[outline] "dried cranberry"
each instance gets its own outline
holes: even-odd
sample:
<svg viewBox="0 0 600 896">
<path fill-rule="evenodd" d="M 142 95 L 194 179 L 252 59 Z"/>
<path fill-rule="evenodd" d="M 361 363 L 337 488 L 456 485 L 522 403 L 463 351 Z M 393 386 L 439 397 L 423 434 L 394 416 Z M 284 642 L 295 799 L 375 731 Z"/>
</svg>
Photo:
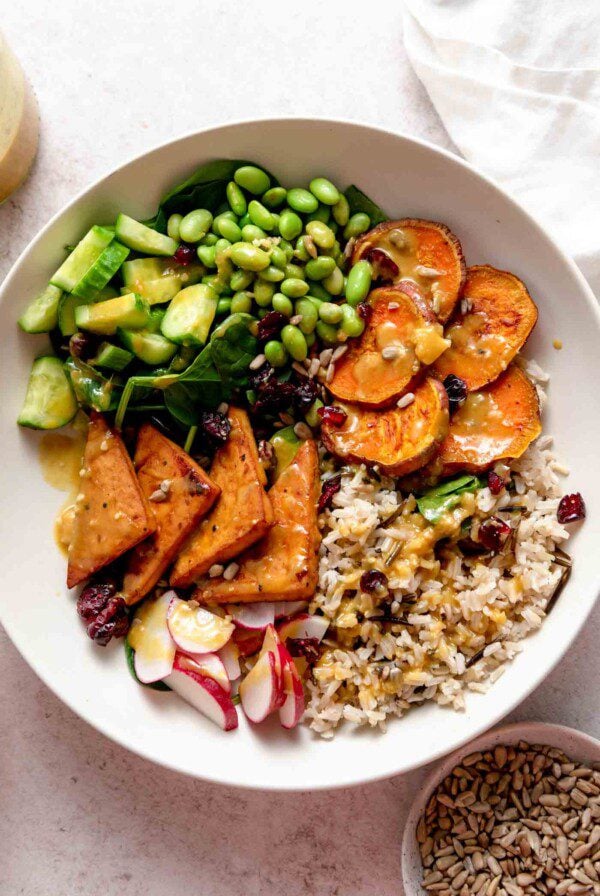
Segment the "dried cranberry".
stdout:
<svg viewBox="0 0 600 896">
<path fill-rule="evenodd" d="M 193 261 L 196 254 L 194 247 L 183 243 L 180 244 L 173 257 L 176 262 L 184 266 L 188 265 Z"/>
<path fill-rule="evenodd" d="M 231 423 L 225 414 L 218 411 L 204 411 L 201 416 L 200 421 L 200 426 L 212 447 L 217 447 L 224 444 L 228 439 L 231 428 Z"/>
<path fill-rule="evenodd" d="M 319 408 L 317 412 L 323 423 L 329 425 L 336 427 L 342 426 L 347 418 L 347 413 L 342 408 L 334 406 L 325 406 L 320 408 Z"/>
<path fill-rule="evenodd" d="M 270 311 L 258 322 L 257 329 L 257 338 L 259 342 L 264 343 L 279 335 L 282 329 L 288 322 L 288 318 L 282 313 L 275 311 Z"/>
<path fill-rule="evenodd" d="M 323 482 L 321 494 L 318 503 L 318 512 L 321 512 L 327 508 L 331 507 L 331 505 L 334 495 L 340 491 L 341 485 L 341 474 L 337 474 L 327 479 Z"/>
<path fill-rule="evenodd" d="M 369 593 L 373 593 L 381 590 L 387 588 L 388 581 L 387 577 L 384 573 L 377 570 L 371 570 L 362 574 L 360 581 L 360 589 L 365 592 Z"/>
<path fill-rule="evenodd" d="M 512 530 L 509 525 L 497 517 L 492 516 L 481 523 L 477 535 L 477 539 L 484 547 L 493 552 L 499 552 L 507 540 Z"/>
<path fill-rule="evenodd" d="M 558 521 L 562 524 L 569 523 L 584 519 L 586 516 L 586 508 L 581 493 L 574 493 L 563 496 L 560 501 L 557 512 Z"/>
<path fill-rule="evenodd" d="M 315 380 L 301 376 L 293 381 L 294 389 L 293 402 L 295 407 L 300 411 L 305 411 L 313 404 L 319 393 L 318 385 Z"/>
<path fill-rule="evenodd" d="M 116 592 L 116 588 L 113 582 L 103 582 L 101 583 L 90 583 L 84 588 L 79 596 L 77 603 L 77 611 L 80 617 L 86 621 L 90 621 L 95 618 L 98 614 L 105 606 L 110 598 L 114 596 Z"/>
<path fill-rule="evenodd" d="M 379 248 L 373 248 L 367 253 L 367 258 L 371 265 L 373 270 L 373 279 L 385 281 L 393 281 L 399 274 L 399 270 L 398 266 L 387 252 Z"/>
<path fill-rule="evenodd" d="M 69 351 L 72 357 L 82 359 L 92 358 L 96 352 L 100 340 L 91 333 L 77 332 L 69 339 Z"/>
<path fill-rule="evenodd" d="M 251 389 L 258 393 L 260 390 L 266 383 L 275 379 L 275 369 L 265 362 L 258 370 L 250 371 L 248 380 L 249 386 Z"/>
<path fill-rule="evenodd" d="M 289 639 L 287 642 L 287 648 L 291 656 L 296 657 L 304 657 L 311 666 L 318 661 L 320 654 L 320 644 L 318 639 L 314 638 L 305 638 L 303 639 Z"/>
<path fill-rule="evenodd" d="M 448 396 L 450 414 L 455 413 L 464 402 L 467 396 L 467 387 L 465 381 L 453 374 L 450 374 L 444 379 L 443 384 Z"/>
<path fill-rule="evenodd" d="M 274 378 L 266 381 L 257 391 L 257 399 L 253 406 L 253 410 L 256 414 L 263 413 L 270 413 L 275 414 L 279 411 L 284 410 L 292 404 L 295 394 L 295 388 L 293 382 L 281 382 Z"/>
<path fill-rule="evenodd" d="M 488 472 L 487 481 L 488 487 L 490 491 L 493 495 L 497 495 L 501 493 L 505 486 L 505 483 L 501 476 L 492 470 Z"/>
<path fill-rule="evenodd" d="M 368 323 L 372 315 L 373 311 L 373 307 L 367 302 L 360 302 L 356 307 L 356 311 L 361 319 Z"/>
<path fill-rule="evenodd" d="M 122 597 L 111 597 L 104 607 L 88 625 L 87 629 L 89 637 L 101 646 L 106 646 L 113 637 L 123 637 L 129 631 L 129 619 L 125 602 Z"/>
</svg>

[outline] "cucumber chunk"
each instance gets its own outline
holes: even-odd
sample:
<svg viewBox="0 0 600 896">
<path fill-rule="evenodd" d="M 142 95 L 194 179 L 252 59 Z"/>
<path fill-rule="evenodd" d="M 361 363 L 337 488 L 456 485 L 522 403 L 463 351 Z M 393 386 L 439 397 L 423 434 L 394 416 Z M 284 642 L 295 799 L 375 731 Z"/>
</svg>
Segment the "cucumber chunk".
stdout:
<svg viewBox="0 0 600 896">
<path fill-rule="evenodd" d="M 96 294 L 92 300 L 86 299 L 67 293 L 63 294 L 59 302 L 58 309 L 58 326 L 63 336 L 72 336 L 77 330 L 77 326 L 75 322 L 75 309 L 82 305 L 88 304 L 90 301 L 97 302 L 105 301 L 118 295 L 117 291 L 111 287 L 105 287 Z"/>
<path fill-rule="evenodd" d="M 93 226 L 79 243 L 75 247 L 68 257 L 50 279 L 51 284 L 69 292 L 80 282 L 100 256 L 106 247 L 112 242 L 114 235 L 110 229 L 98 226 Z"/>
<path fill-rule="evenodd" d="M 92 408 L 100 412 L 111 410 L 114 384 L 111 379 L 108 379 L 85 362 L 70 357 L 66 361 L 64 366 L 68 374 L 78 402 L 85 407 Z"/>
<path fill-rule="evenodd" d="M 95 357 L 88 362 L 92 366 L 96 366 L 116 371 L 122 371 L 133 359 L 133 354 L 125 349 L 107 342 L 103 342 L 99 347 Z"/>
<path fill-rule="evenodd" d="M 175 262 L 173 258 L 150 257 L 148 258 L 139 258 L 126 261 L 122 267 L 123 280 L 126 286 L 130 286 L 132 291 L 140 291 L 136 287 L 145 282 L 173 276 L 179 276 L 184 287 L 200 281 L 207 269 L 197 261 L 186 265 Z"/>
<path fill-rule="evenodd" d="M 177 351 L 177 346 L 160 334 L 143 331 L 135 331 L 119 328 L 117 333 L 122 343 L 138 358 L 146 364 L 153 366 L 163 365 L 170 361 Z"/>
<path fill-rule="evenodd" d="M 25 332 L 33 334 L 49 332 L 57 326 L 59 302 L 63 294 L 61 289 L 49 283 L 32 301 L 18 320 L 18 324 Z"/>
<path fill-rule="evenodd" d="M 72 288 L 72 293 L 83 298 L 92 299 L 99 290 L 103 289 L 116 273 L 129 254 L 130 250 L 115 240 L 106 248 L 77 284 Z"/>
<path fill-rule="evenodd" d="M 131 249 L 150 255 L 173 256 L 178 247 L 178 243 L 169 237 L 154 230 L 124 214 L 120 214 L 117 219 L 115 227 L 115 234 L 119 241 Z"/>
<path fill-rule="evenodd" d="M 75 416 L 78 406 L 70 381 L 61 361 L 57 357 L 43 356 L 34 361 L 28 383 L 25 401 L 17 421 L 20 426 L 45 430 L 55 429 L 65 425 Z"/>
<path fill-rule="evenodd" d="M 80 306 L 75 309 L 75 322 L 78 328 L 104 335 L 113 335 L 119 327 L 136 329 L 145 327 L 150 317 L 150 310 L 147 300 L 133 292 L 126 295 L 93 304 L 88 304 Z"/>
<path fill-rule="evenodd" d="M 137 281 L 135 288 L 136 292 L 148 299 L 151 305 L 170 302 L 174 297 L 182 288 L 182 282 L 180 277 L 176 275 L 145 281 Z M 131 292 L 131 286 L 126 289 Z"/>
<path fill-rule="evenodd" d="M 218 302 L 218 295 L 209 285 L 197 284 L 185 288 L 176 295 L 168 307 L 161 325 L 161 332 L 165 337 L 173 342 L 187 346 L 194 345 L 200 346 L 204 345 L 215 316 Z"/>
</svg>

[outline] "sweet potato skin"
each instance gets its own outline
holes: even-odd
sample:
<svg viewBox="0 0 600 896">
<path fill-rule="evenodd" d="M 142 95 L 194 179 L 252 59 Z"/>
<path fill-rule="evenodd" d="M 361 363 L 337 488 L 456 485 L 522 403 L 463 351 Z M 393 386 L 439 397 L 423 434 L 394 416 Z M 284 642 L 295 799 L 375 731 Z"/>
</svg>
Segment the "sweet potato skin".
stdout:
<svg viewBox="0 0 600 896">
<path fill-rule="evenodd" d="M 170 582 L 173 587 L 187 587 L 207 572 L 213 564 L 222 563 L 236 556 L 264 536 L 273 523 L 273 512 L 270 500 L 263 487 L 266 479 L 248 416 L 244 410 L 230 406 L 228 416 L 231 426 L 229 439 L 216 453 L 211 470 L 211 478 L 221 490 L 221 497 L 211 512 L 190 535 L 178 556 L 171 574 Z"/>
<path fill-rule="evenodd" d="M 148 498 L 160 488 L 160 483 L 166 480 L 171 482 L 165 501 L 152 502 L 157 528 L 153 535 L 136 546 L 129 555 L 121 592 L 127 604 L 132 604 L 142 599 L 156 584 L 172 561 L 185 539 L 218 498 L 221 490 L 205 473 L 186 452 L 150 424 L 145 422 L 139 430 L 134 460 L 134 464 L 142 491 Z"/>
<path fill-rule="evenodd" d="M 469 391 L 475 391 L 494 381 L 508 366 L 526 342 L 537 321 L 537 308 L 522 281 L 511 273 L 498 270 L 488 265 L 469 267 L 463 296 L 470 309 L 464 314 L 460 314 L 446 329 L 446 335 L 453 345 L 437 360 L 434 370 L 436 376 L 443 380 L 448 374 L 454 374 L 464 380 Z"/>
<path fill-rule="evenodd" d="M 303 442 L 290 466 L 285 468 L 269 492 L 274 514 L 274 524 L 264 538 L 237 559 L 240 568 L 235 578 L 229 582 L 221 578 L 207 579 L 200 583 L 193 596 L 201 603 L 232 603 L 310 599 L 316 587 L 318 575 L 318 549 L 320 538 L 317 522 L 317 505 L 320 489 L 317 448 L 313 440 Z"/>
<path fill-rule="evenodd" d="M 362 336 L 348 342 L 349 349 L 335 365 L 335 373 L 328 387 L 332 394 L 341 401 L 355 402 L 376 408 L 390 406 L 410 387 L 419 373 L 422 366 L 415 343 L 422 335 L 440 330 L 438 337 L 442 336 L 440 327 L 418 288 L 412 283 L 404 283 L 394 287 L 384 287 L 371 291 L 368 300 L 372 313 Z M 399 353 L 395 359 L 385 359 L 381 352 L 387 347 L 395 347 Z"/>
<path fill-rule="evenodd" d="M 342 460 L 376 466 L 383 472 L 392 476 L 404 476 L 424 466 L 434 455 L 447 434 L 449 417 L 447 393 L 441 383 L 432 377 L 427 377 L 414 391 L 414 401 L 405 408 L 396 407 L 385 410 L 373 410 L 350 405 L 343 406 L 349 416 L 340 428 L 324 422 L 321 431 L 322 440 L 328 450 Z"/>
<path fill-rule="evenodd" d="M 435 468 L 443 477 L 460 470 L 476 473 L 484 471 L 497 462 L 520 457 L 529 445 L 541 432 L 541 427 L 539 403 L 535 388 L 522 370 L 515 365 L 511 365 L 498 379 L 484 390 L 469 395 L 465 403 L 452 418 L 448 433 L 434 462 Z"/>
<path fill-rule="evenodd" d="M 447 226 L 437 222 L 418 219 L 405 218 L 380 224 L 358 239 L 353 252 L 352 262 L 355 263 L 368 255 L 371 249 L 380 248 L 387 252 L 399 269 L 395 284 L 404 279 L 414 282 L 422 291 L 427 301 L 441 323 L 445 323 L 450 317 L 461 294 L 466 276 L 466 267 L 460 242 Z M 399 247 L 390 242 L 390 235 L 393 230 L 401 231 L 405 238 L 405 247 Z M 423 276 L 415 269 L 416 265 L 442 272 L 439 277 Z"/>
<path fill-rule="evenodd" d="M 68 551 L 67 587 L 71 588 L 85 580 L 101 568 L 112 562 L 156 530 L 156 523 L 152 510 L 138 482 L 132 462 L 118 431 L 110 429 L 102 414 L 93 412 L 90 417 L 83 462 L 80 494 L 77 499 L 72 539 Z"/>
</svg>

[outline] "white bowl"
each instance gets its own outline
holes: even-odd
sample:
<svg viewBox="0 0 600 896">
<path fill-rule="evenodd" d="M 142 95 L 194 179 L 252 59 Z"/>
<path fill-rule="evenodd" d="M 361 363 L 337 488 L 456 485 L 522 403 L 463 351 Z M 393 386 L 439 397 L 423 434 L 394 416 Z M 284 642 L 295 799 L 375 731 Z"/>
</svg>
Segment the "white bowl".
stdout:
<svg viewBox="0 0 600 896">
<path fill-rule="evenodd" d="M 457 157 L 416 140 L 354 123 L 294 119 L 237 123 L 190 135 L 158 148 L 126 164 L 80 195 L 48 224 L 17 261 L 1 291 L 3 323 L 0 358 L 0 381 L 3 385 L 0 438 L 2 447 L 0 536 L 4 551 L 1 617 L 13 642 L 46 684 L 76 712 L 108 736 L 145 757 L 194 776 L 241 786 L 280 789 L 314 789 L 356 784 L 404 772 L 443 755 L 493 725 L 540 683 L 571 643 L 593 605 L 598 590 L 596 509 L 600 506 L 600 476 L 594 475 L 600 430 L 597 395 L 600 382 L 599 315 L 591 292 L 575 266 L 545 233 L 511 198 Z M 33 355 L 45 343 L 19 332 L 15 321 L 31 296 L 43 285 L 62 259 L 63 246 L 73 242 L 94 222 L 112 220 L 121 209 L 140 219 L 153 213 L 161 194 L 205 160 L 217 157 L 256 159 L 277 173 L 286 184 L 302 182 L 319 172 L 344 185 L 355 182 L 392 214 L 431 218 L 445 222 L 459 235 L 470 263 L 488 262 L 523 276 L 540 308 L 540 319 L 528 350 L 553 376 L 544 429 L 556 435 L 558 451 L 573 468 L 567 488 L 584 492 L 590 518 L 572 542 L 575 564 L 571 582 L 538 634 L 529 640 L 523 653 L 486 696 L 470 695 L 464 714 L 427 706 L 389 724 L 387 733 L 357 732 L 347 725 L 331 743 L 315 737 L 305 728 L 286 734 L 275 724 L 251 729 L 242 721 L 238 732 L 224 734 L 177 698 L 137 686 L 126 672 L 121 644 L 98 650 L 85 636 L 64 583 L 65 564 L 52 539 L 52 522 L 63 497 L 44 482 L 37 458 L 38 436 L 15 425 Z M 563 352 L 552 349 L 555 337 L 563 339 Z"/>
<path fill-rule="evenodd" d="M 405 896 L 426 896 L 421 884 L 423 872 L 416 836 L 416 827 L 432 793 L 457 764 L 468 755 L 475 752 L 489 750 L 500 744 L 512 745 L 522 741 L 532 744 L 544 744 L 563 750 L 569 757 L 587 764 L 600 762 L 600 741 L 578 731 L 564 726 L 537 722 L 518 722 L 496 728 L 462 747 L 446 758 L 425 778 L 414 799 L 405 825 L 401 850 L 402 874 Z"/>
</svg>

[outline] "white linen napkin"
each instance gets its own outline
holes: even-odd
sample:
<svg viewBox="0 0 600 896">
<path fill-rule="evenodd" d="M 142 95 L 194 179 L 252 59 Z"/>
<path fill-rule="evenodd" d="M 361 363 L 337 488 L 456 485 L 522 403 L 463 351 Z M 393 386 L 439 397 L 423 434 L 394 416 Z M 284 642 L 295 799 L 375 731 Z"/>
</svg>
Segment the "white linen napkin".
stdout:
<svg viewBox="0 0 600 896">
<path fill-rule="evenodd" d="M 595 0 L 405 0 L 404 41 L 407 54 L 456 146 L 467 160 L 497 181 L 521 202 L 576 260 L 596 294 L 600 298 L 600 4 Z"/>
</svg>

